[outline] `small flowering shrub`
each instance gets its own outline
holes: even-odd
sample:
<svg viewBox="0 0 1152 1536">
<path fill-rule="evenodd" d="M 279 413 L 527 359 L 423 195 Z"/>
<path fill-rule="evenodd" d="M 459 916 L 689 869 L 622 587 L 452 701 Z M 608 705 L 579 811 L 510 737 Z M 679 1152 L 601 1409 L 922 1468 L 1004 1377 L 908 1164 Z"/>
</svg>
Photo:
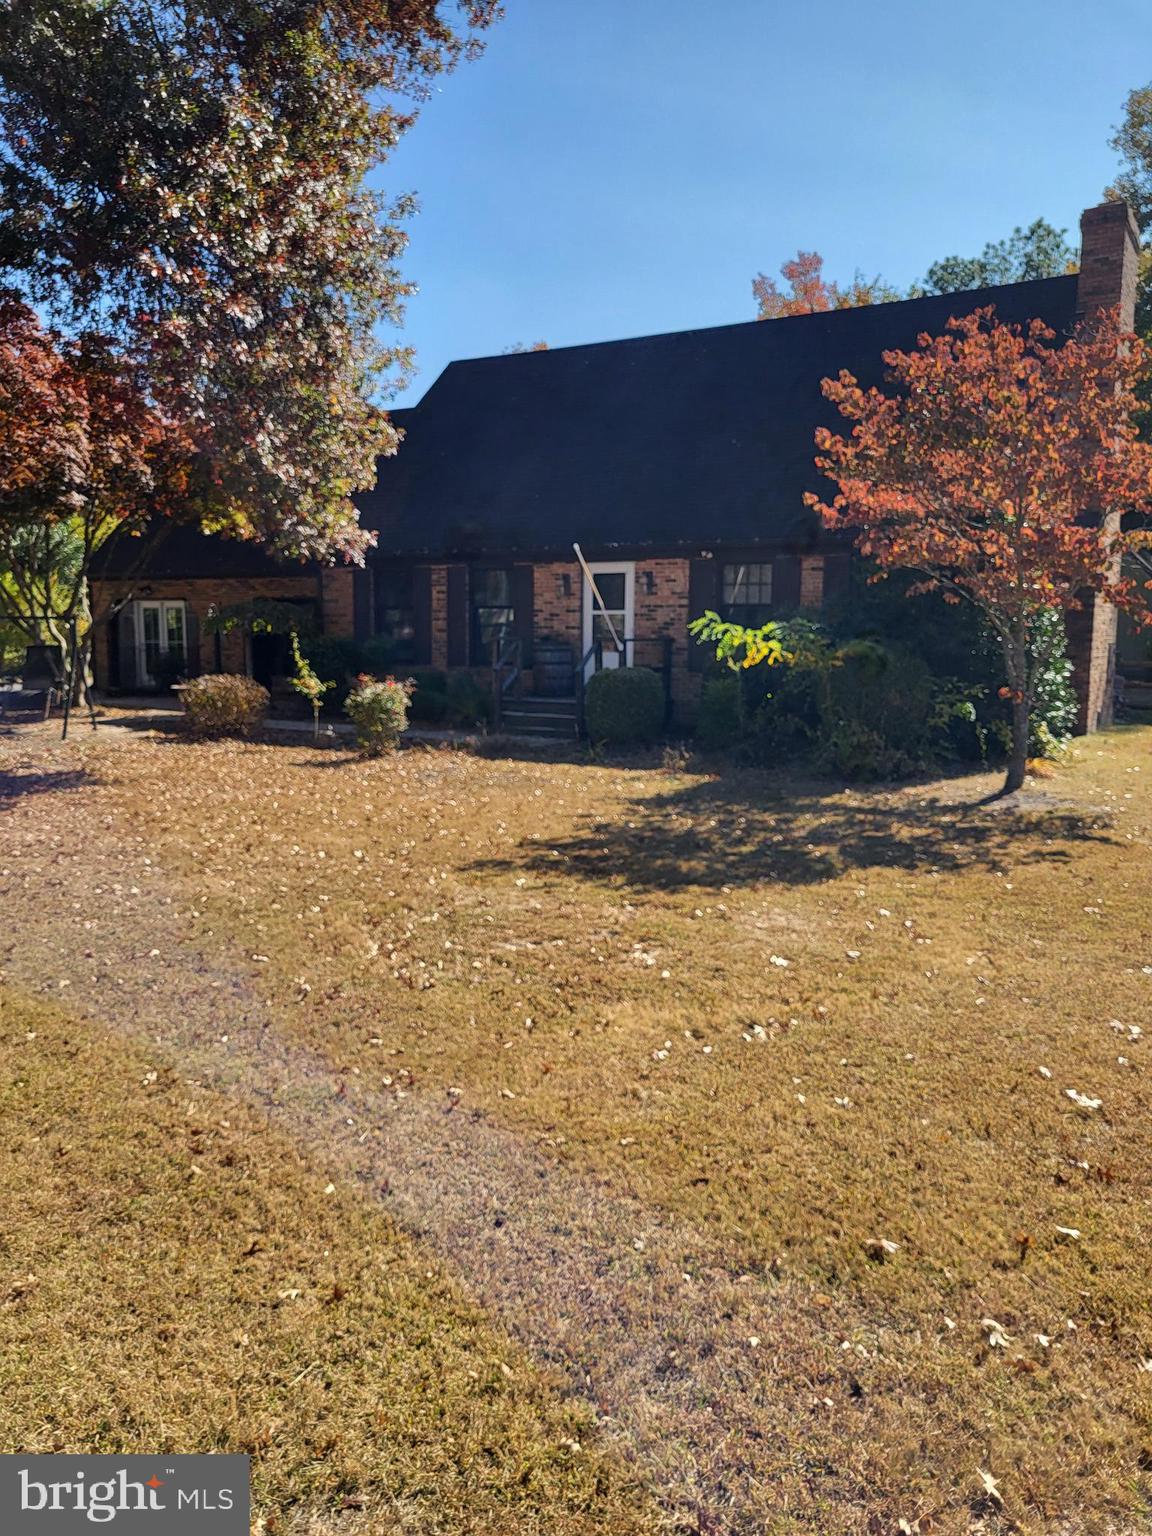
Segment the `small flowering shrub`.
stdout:
<svg viewBox="0 0 1152 1536">
<path fill-rule="evenodd" d="M 376 755 L 394 748 L 408 725 L 409 706 L 414 684 L 410 681 L 401 682 L 391 677 L 380 680 L 366 674 L 360 674 L 355 687 L 345 700 L 344 709 L 356 728 L 357 743 L 366 754 Z"/>
<path fill-rule="evenodd" d="M 249 677 L 231 674 L 209 674 L 194 679 L 187 684 L 183 694 L 186 713 L 191 729 L 198 735 L 223 734 L 246 734 L 264 718 L 270 702 L 270 695 L 264 687 Z"/>
</svg>

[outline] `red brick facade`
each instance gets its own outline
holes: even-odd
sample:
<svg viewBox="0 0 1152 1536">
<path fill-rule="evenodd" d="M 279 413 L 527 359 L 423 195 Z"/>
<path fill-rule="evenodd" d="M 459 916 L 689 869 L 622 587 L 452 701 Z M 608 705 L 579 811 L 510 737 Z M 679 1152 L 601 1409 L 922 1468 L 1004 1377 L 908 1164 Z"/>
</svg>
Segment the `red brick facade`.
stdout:
<svg viewBox="0 0 1152 1536">
<path fill-rule="evenodd" d="M 1112 201 L 1086 211 L 1081 218 L 1082 249 L 1077 291 L 1077 317 L 1090 323 L 1102 311 L 1117 312 L 1122 330 L 1131 330 L 1134 326 L 1139 257 L 1139 234 L 1132 214 L 1126 204 Z M 1079 703 L 1078 730 L 1089 733 L 1112 722 L 1117 630 L 1116 609 L 1090 594 L 1085 594 L 1083 610 L 1068 615 L 1069 652 L 1074 664 L 1073 680 Z"/>
<path fill-rule="evenodd" d="M 583 652 L 582 625 L 582 573 L 577 561 L 541 563 L 533 565 L 534 632 L 536 640 L 550 640 L 569 644 L 575 661 Z"/>
<path fill-rule="evenodd" d="M 692 617 L 689 604 L 690 562 L 686 559 L 665 558 L 637 562 L 635 581 L 635 635 L 638 642 L 636 660 L 639 664 L 657 665 L 663 648 L 652 645 L 653 641 L 671 639 L 671 687 L 674 711 L 682 717 L 691 713 L 699 690 L 699 675 L 688 671 L 688 647 L 692 642 L 686 627 Z"/>
<path fill-rule="evenodd" d="M 431 567 L 431 649 L 430 662 L 433 668 L 444 669 L 448 664 L 448 615 L 447 604 L 448 566 L 439 565 Z"/>
<path fill-rule="evenodd" d="M 107 688 L 112 680 L 111 651 L 113 640 L 110 624 L 99 619 L 129 592 L 137 599 L 183 601 L 199 638 L 199 656 L 190 656 L 190 662 L 205 671 L 217 670 L 216 638 L 203 632 L 209 612 L 263 598 L 275 601 L 311 599 L 317 606 L 325 634 L 351 635 L 353 631 L 353 572 L 343 567 L 309 574 L 268 577 L 143 579 L 135 582 L 93 581 L 93 601 L 97 618 L 94 666 L 97 687 Z M 247 673 L 250 669 L 249 636 L 239 627 L 219 636 L 219 663 L 224 672 Z"/>
</svg>

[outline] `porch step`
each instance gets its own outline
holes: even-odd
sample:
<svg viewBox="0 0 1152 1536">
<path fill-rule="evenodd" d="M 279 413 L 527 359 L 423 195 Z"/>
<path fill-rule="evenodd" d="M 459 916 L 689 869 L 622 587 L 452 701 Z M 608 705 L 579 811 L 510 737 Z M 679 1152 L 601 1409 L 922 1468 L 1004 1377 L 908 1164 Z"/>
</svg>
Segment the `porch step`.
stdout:
<svg viewBox="0 0 1152 1536">
<path fill-rule="evenodd" d="M 524 693 L 504 700 L 504 710 L 519 710 L 523 714 L 576 714 L 576 700 L 573 696 L 566 699 L 546 699 L 537 693 Z"/>
<path fill-rule="evenodd" d="M 501 729 L 511 734 L 556 739 L 572 739 L 577 733 L 576 698 L 548 698 L 525 696 L 507 700 L 502 711 Z"/>
</svg>

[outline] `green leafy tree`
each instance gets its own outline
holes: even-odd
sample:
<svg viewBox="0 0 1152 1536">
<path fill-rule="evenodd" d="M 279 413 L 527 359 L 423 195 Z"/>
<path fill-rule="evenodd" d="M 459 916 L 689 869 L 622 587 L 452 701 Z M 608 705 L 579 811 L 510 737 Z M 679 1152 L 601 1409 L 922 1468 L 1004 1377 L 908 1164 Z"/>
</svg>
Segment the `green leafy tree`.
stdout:
<svg viewBox="0 0 1152 1536">
<path fill-rule="evenodd" d="M 723 620 L 715 611 L 707 610 L 703 615 L 689 623 L 688 629 L 698 643 L 712 647 L 717 660 L 734 672 L 754 667 L 762 663 L 772 666 L 790 659 L 782 641 L 783 627 L 773 620 L 757 627 L 749 627 Z"/>
<path fill-rule="evenodd" d="M 1078 269 L 1076 252 L 1066 239 L 1066 231 L 1056 228 L 1041 218 L 1026 227 L 1018 227 L 1004 240 L 987 243 L 979 255 L 970 257 L 950 256 L 932 263 L 922 283 L 913 288 L 912 295 L 945 293 L 1008 284 L 1070 273 Z"/>
<path fill-rule="evenodd" d="M 371 537 L 358 527 L 349 493 L 373 482 L 376 455 L 395 450 L 398 437 L 375 398 L 406 367 L 406 351 L 377 341 L 380 326 L 397 320 L 409 286 L 398 270 L 407 204 L 367 190 L 365 178 L 392 150 L 436 76 L 476 49 L 479 32 L 498 14 L 497 0 L 260 0 L 184 6 L 147 0 L 23 0 L 0 9 L 0 272 L 65 330 L 97 329 L 144 362 L 153 404 L 187 433 L 191 447 L 189 496 L 206 526 L 261 539 L 293 555 L 361 557 Z"/>
<path fill-rule="evenodd" d="M 1106 193 L 1107 197 L 1125 200 L 1132 209 L 1142 233 L 1146 235 L 1152 224 L 1152 83 L 1131 91 L 1126 99 L 1124 118 L 1110 142 L 1123 160 L 1123 170 Z"/>
</svg>

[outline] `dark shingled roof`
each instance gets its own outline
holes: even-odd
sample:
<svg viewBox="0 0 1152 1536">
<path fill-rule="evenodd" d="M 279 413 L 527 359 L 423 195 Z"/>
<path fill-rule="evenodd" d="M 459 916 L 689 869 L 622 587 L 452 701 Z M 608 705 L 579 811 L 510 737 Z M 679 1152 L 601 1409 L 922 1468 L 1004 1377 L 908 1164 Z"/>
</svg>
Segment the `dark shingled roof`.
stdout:
<svg viewBox="0 0 1152 1536">
<path fill-rule="evenodd" d="M 277 560 L 263 545 L 253 541 L 202 534 L 194 526 L 179 524 L 170 527 L 158 524 L 155 539 L 147 531 L 141 539 L 134 537 L 115 537 L 97 555 L 93 563 L 93 575 L 99 579 L 131 579 L 147 577 L 155 579 L 209 578 L 252 578 L 307 575 L 317 569 L 315 563 Z"/>
<path fill-rule="evenodd" d="M 818 314 L 451 363 L 416 407 L 393 413 L 406 435 L 396 457 L 379 461 L 377 487 L 357 498 L 365 524 L 380 531 L 380 555 L 542 554 L 570 550 L 573 539 L 598 552 L 616 546 L 688 547 L 714 543 L 809 542 L 816 533 L 815 518 L 803 507 L 802 492 L 821 487 L 813 466 L 813 429 L 841 421 L 819 392 L 821 379 L 846 367 L 866 384 L 881 382 L 883 350 L 913 347 L 920 332 L 940 333 L 950 317 L 990 303 L 1004 321 L 1042 320 L 1063 335 L 1074 322 L 1077 279 L 1065 277 Z"/>
</svg>

